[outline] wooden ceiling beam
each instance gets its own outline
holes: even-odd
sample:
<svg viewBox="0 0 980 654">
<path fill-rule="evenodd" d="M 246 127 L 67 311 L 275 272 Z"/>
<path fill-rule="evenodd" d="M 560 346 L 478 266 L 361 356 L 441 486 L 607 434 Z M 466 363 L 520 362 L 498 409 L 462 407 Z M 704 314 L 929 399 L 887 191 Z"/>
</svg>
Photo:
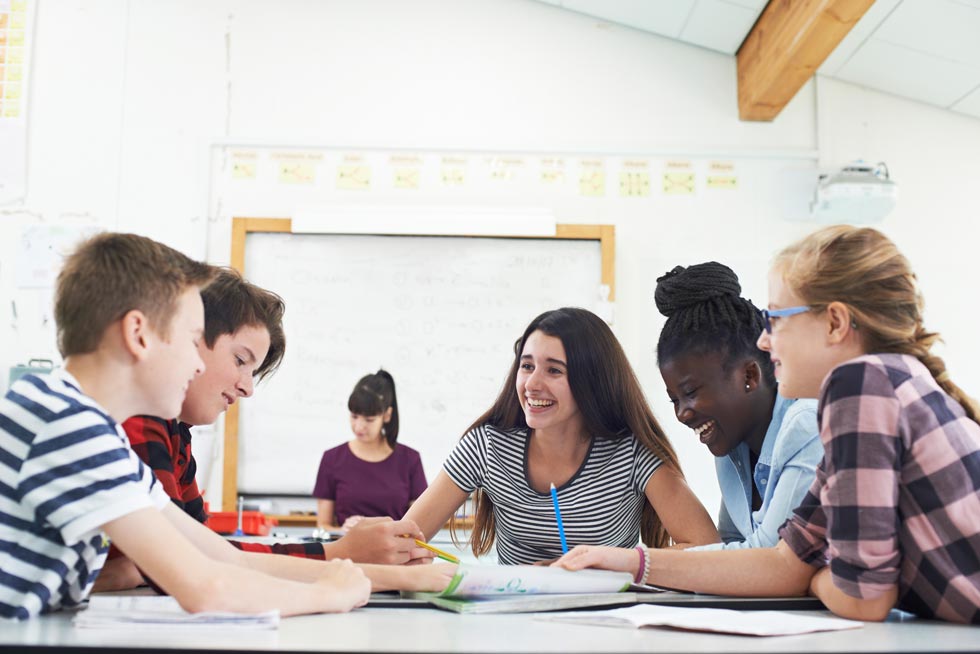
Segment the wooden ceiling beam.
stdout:
<svg viewBox="0 0 980 654">
<path fill-rule="evenodd" d="M 739 118 L 748 121 L 771 121 L 777 116 L 874 2 L 874 0 L 770 0 L 751 31 L 737 52 Z"/>
</svg>

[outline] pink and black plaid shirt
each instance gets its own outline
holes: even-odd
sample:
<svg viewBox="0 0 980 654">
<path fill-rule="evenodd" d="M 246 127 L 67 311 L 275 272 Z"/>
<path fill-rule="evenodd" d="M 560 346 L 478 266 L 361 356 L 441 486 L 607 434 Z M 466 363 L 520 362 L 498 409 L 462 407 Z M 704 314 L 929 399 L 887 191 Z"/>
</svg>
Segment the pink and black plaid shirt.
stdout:
<svg viewBox="0 0 980 654">
<path fill-rule="evenodd" d="M 836 367 L 823 383 L 818 416 L 825 455 L 817 469 L 815 482 L 779 534 L 803 562 L 819 567 L 830 564 L 834 585 L 852 597 L 871 599 L 897 583 L 899 593 L 898 608 L 923 616 L 956 622 L 980 624 L 980 425 L 966 417 L 961 406 L 941 390 L 925 366 L 911 355 L 865 355 Z"/>
</svg>

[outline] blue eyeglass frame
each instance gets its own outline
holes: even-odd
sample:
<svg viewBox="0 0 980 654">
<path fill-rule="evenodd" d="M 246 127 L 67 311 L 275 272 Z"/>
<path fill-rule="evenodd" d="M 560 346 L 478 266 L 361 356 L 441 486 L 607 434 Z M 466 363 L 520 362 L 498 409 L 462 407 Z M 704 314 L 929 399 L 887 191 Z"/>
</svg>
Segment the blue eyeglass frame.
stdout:
<svg viewBox="0 0 980 654">
<path fill-rule="evenodd" d="M 812 310 L 810 306 L 803 305 L 781 309 L 772 310 L 764 309 L 760 310 L 764 323 L 764 329 L 767 334 L 772 334 L 772 327 L 771 318 L 789 317 Z"/>
</svg>

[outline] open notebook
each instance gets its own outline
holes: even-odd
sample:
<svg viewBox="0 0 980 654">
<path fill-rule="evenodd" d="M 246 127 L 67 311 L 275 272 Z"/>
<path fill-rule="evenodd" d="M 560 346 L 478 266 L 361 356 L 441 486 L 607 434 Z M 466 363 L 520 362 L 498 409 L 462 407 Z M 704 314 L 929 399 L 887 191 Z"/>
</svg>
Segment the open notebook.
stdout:
<svg viewBox="0 0 980 654">
<path fill-rule="evenodd" d="M 407 597 L 425 600 L 437 607 L 462 613 L 508 613 L 549 611 L 577 608 L 628 604 L 636 601 L 634 593 L 627 592 L 631 587 L 632 577 L 629 573 L 597 570 L 585 570 L 574 572 L 558 568 L 535 566 L 508 566 L 461 564 L 447 588 L 442 593 L 403 593 Z"/>
</svg>

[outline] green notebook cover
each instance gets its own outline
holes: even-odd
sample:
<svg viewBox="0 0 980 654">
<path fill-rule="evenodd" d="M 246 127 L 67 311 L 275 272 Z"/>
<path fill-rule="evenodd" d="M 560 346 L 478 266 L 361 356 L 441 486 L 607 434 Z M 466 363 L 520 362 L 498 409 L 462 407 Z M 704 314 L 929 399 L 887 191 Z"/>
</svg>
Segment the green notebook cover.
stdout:
<svg viewBox="0 0 980 654">
<path fill-rule="evenodd" d="M 492 597 L 468 598 L 444 597 L 436 593 L 406 593 L 405 596 L 417 599 L 424 599 L 439 608 L 464 614 L 517 613 L 540 612 L 566 610 L 581 608 L 631 604 L 637 601 L 635 593 L 615 592 L 617 593 L 584 593 L 525 595 L 503 595 Z"/>
</svg>

